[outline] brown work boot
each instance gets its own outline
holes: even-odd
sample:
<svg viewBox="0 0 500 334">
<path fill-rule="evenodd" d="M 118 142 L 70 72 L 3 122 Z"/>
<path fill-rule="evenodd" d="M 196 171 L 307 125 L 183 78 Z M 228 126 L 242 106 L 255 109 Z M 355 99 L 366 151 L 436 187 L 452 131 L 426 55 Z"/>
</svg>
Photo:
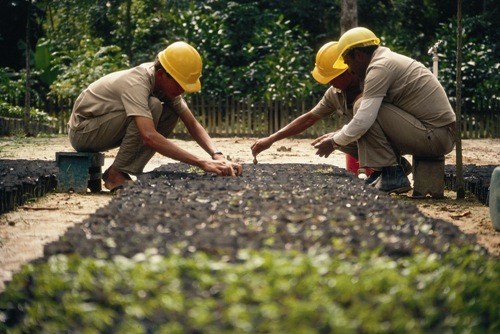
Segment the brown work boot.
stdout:
<svg viewBox="0 0 500 334">
<path fill-rule="evenodd" d="M 410 182 L 408 178 L 405 174 L 405 171 L 402 166 L 399 165 L 395 166 L 384 167 L 380 176 L 377 180 L 373 185 L 377 189 L 388 194 L 393 193 L 399 194 L 407 192 L 412 189 Z"/>
</svg>

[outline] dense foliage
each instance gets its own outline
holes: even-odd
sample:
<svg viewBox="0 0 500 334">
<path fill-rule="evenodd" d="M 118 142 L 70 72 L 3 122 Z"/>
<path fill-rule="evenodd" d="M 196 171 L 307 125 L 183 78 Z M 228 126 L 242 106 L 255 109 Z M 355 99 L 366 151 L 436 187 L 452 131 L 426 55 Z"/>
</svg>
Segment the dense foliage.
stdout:
<svg viewBox="0 0 500 334">
<path fill-rule="evenodd" d="M 2 117 L 22 119 L 24 116 L 25 112 L 24 108 L 20 106 L 16 106 L 0 100 L 0 116 Z M 46 113 L 34 107 L 30 107 L 30 120 L 46 124 L 53 125 L 56 121 L 55 119 Z"/>
<path fill-rule="evenodd" d="M 23 99 L 26 88 L 25 84 L 26 76 L 26 71 L 23 70 L 18 73 L 18 78 L 13 78 L 8 68 L 0 68 L 0 117 L 16 118 L 21 119 L 25 116 L 25 109 L 23 105 Z M 55 121 L 55 118 L 50 116 L 45 112 L 33 106 L 30 109 L 30 120 L 52 125 Z M 36 90 L 32 90 L 33 99 L 36 100 L 41 98 Z"/>
<path fill-rule="evenodd" d="M 500 63 L 497 55 L 499 51 L 494 35 L 483 34 L 487 31 L 497 30 L 492 22 L 486 22 L 477 17 L 466 18 L 463 23 L 463 34 L 462 56 L 464 60 L 462 64 L 462 94 L 469 103 L 465 106 L 471 107 L 485 100 L 500 100 L 500 94 L 499 75 Z M 444 36 L 448 36 L 448 39 L 443 40 L 443 52 L 440 62 L 440 78 L 446 88 L 449 96 L 454 97 L 456 93 L 456 71 L 453 69 L 456 64 L 456 49 L 450 48 L 456 46 L 457 41 L 456 37 L 451 33 L 457 29 L 456 22 L 450 21 L 442 24 L 438 33 Z"/>
<path fill-rule="evenodd" d="M 40 0 L 34 1 L 31 12 L 33 45 L 37 45 L 33 61 L 42 78 L 34 78 L 44 83 L 34 88 L 41 94 L 74 99 L 80 90 L 97 78 L 112 71 L 152 60 L 156 53 L 175 40 L 184 40 L 195 46 L 202 55 L 204 62 L 202 94 L 212 97 L 240 94 L 253 99 L 291 99 L 320 94 L 325 88 L 315 83 L 310 74 L 314 64 L 315 51 L 326 41 L 337 39 L 340 34 L 340 1 L 317 1 L 295 0 L 288 1 L 210 0 L 206 1 L 126 0 Z M 392 1 L 358 0 L 359 24 L 370 28 L 381 37 L 385 45 L 419 60 L 431 68 L 433 62 L 426 51 L 439 39 L 443 40 L 439 52 L 442 57 L 440 65 L 443 84 L 451 96 L 455 91 L 456 17 L 457 0 L 400 0 Z M 463 95 L 466 102 L 485 97 L 496 99 L 500 84 L 497 76 L 499 43 L 495 20 L 499 13 L 500 4 L 492 0 L 484 0 L 479 2 L 463 2 L 464 24 L 463 72 L 464 80 Z M 14 18 L 21 21 L 26 9 L 26 1 L 12 0 L 5 13 L 5 26 Z M 9 37 L 18 38 L 17 69 L 22 68 L 23 35 L 13 29 L 8 30 Z M 9 59 L 9 67 L 16 62 Z"/>
</svg>

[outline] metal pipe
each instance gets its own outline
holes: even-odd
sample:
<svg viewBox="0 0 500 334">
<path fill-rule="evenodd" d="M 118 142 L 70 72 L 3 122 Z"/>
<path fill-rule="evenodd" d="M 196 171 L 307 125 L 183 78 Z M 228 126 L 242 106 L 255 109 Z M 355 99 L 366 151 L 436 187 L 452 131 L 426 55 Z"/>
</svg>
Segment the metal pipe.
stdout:
<svg viewBox="0 0 500 334">
<path fill-rule="evenodd" d="M 436 77 L 437 79 L 438 75 L 438 63 L 439 61 L 438 52 L 437 50 L 439 45 L 442 41 L 443 40 L 438 40 L 428 51 L 428 55 L 432 55 L 433 65 L 433 73 Z"/>
</svg>

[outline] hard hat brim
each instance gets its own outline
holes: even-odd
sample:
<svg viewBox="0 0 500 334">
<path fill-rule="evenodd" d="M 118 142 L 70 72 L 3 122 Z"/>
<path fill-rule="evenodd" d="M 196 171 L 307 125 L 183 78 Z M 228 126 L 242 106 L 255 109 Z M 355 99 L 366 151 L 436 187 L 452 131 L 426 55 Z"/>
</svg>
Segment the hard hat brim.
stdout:
<svg viewBox="0 0 500 334">
<path fill-rule="evenodd" d="M 186 92 L 191 92 L 189 93 L 196 92 L 197 92 L 201 90 L 201 83 L 199 79 L 194 83 L 192 83 L 182 84 L 181 82 L 177 81 L 181 86 L 184 90 Z"/>
<path fill-rule="evenodd" d="M 338 59 L 336 61 L 333 66 L 333 68 L 337 68 L 341 66 L 343 63 L 346 66 L 342 56 L 340 55 Z"/>
<path fill-rule="evenodd" d="M 315 67 L 311 73 L 314 79 L 318 82 L 322 84 L 327 84 L 332 80 L 344 73 L 348 68 L 346 64 L 344 68 L 334 68 L 332 74 L 328 76 L 325 76 L 321 74 L 317 67 Z"/>
<path fill-rule="evenodd" d="M 343 58 L 341 54 L 340 53 L 337 59 L 332 67 L 335 69 L 346 68 L 347 70 L 348 66 L 346 63 L 345 63 Z"/>
</svg>

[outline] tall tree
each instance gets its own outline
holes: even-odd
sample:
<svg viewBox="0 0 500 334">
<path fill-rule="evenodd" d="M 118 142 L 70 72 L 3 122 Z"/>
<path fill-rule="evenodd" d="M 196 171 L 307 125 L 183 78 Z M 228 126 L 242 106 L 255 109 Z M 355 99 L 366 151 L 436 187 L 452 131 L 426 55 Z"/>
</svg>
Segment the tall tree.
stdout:
<svg viewBox="0 0 500 334">
<path fill-rule="evenodd" d="M 357 0 L 342 0 L 341 7 L 341 17 L 340 22 L 341 34 L 350 29 L 358 26 L 358 15 Z"/>
</svg>

